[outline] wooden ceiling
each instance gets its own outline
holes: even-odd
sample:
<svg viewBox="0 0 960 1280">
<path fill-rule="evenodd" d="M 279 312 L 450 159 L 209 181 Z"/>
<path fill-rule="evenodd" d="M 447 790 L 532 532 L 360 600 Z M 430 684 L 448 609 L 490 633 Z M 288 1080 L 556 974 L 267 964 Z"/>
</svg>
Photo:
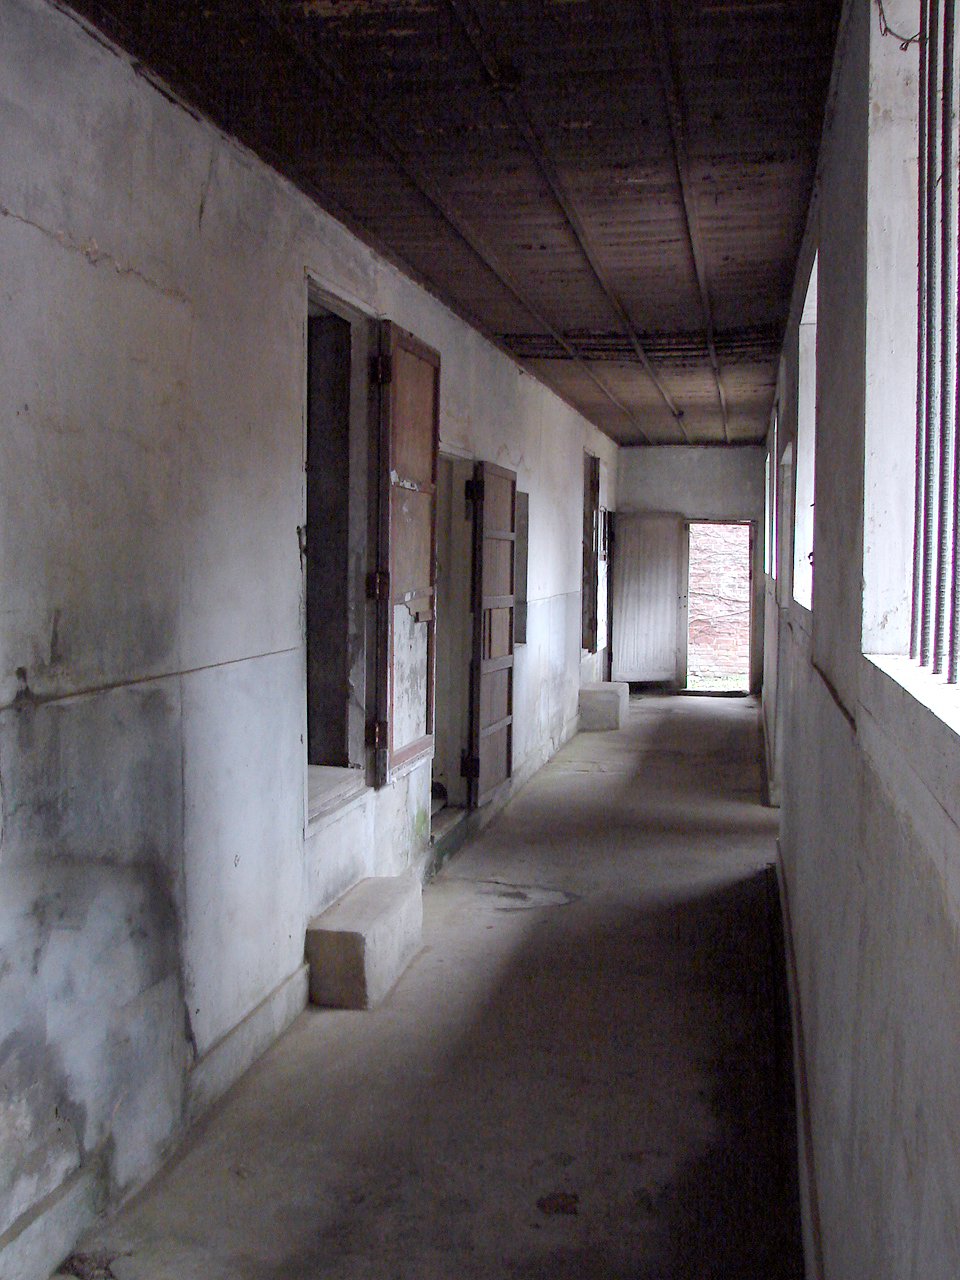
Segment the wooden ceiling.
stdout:
<svg viewBox="0 0 960 1280">
<path fill-rule="evenodd" d="M 812 184 L 841 0 L 225 0 L 73 0 L 73 7 L 200 109 L 426 285 L 621 443 L 747 443 L 765 438 L 792 280 Z"/>
</svg>

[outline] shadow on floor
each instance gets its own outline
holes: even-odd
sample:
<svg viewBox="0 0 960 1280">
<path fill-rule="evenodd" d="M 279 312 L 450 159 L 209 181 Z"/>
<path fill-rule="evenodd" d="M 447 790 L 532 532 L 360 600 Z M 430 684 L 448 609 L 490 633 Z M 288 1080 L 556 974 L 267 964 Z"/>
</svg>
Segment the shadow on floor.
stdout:
<svg viewBox="0 0 960 1280">
<path fill-rule="evenodd" d="M 304 1221 L 292 1234 L 299 1244 L 278 1267 L 250 1257 L 234 1257 L 231 1273 L 241 1280 L 299 1280 L 304 1277 L 515 1277 L 519 1280 L 688 1280 L 793 1280 L 803 1275 L 796 1179 L 792 1069 L 775 878 L 769 870 L 683 902 L 634 913 L 606 914 L 577 901 L 544 913 L 470 1030 L 423 1082 L 401 1126 L 369 1137 L 347 1178 L 326 1190 L 337 1202 L 315 1234 Z"/>
</svg>

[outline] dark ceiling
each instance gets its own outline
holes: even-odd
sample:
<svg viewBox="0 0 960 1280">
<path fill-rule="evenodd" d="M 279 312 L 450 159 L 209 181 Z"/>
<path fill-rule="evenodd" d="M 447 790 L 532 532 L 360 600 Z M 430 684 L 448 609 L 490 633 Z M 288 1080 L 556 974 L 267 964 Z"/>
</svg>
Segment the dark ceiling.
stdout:
<svg viewBox="0 0 960 1280">
<path fill-rule="evenodd" d="M 74 0 L 72 6 L 181 94 L 415 276 L 621 443 L 754 442 L 765 437 L 779 350 L 813 177 L 841 0 L 240 0 L 202 5 L 182 0 Z"/>
</svg>

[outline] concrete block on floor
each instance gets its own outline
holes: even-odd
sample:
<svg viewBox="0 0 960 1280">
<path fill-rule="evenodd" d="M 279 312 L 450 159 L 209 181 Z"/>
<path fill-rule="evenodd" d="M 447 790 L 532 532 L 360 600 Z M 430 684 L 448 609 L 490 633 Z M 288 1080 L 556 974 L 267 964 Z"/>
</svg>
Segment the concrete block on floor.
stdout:
<svg viewBox="0 0 960 1280">
<path fill-rule="evenodd" d="M 420 879 L 411 873 L 398 877 L 364 879 L 307 925 L 306 948 L 311 1003 L 327 1007 L 361 1009 L 375 1006 L 388 994 L 420 946 L 422 923 L 422 900 Z"/>
<path fill-rule="evenodd" d="M 601 682 L 581 685 L 579 697 L 580 729 L 586 731 L 610 730 L 623 728 L 627 722 L 629 702 L 629 685 L 625 682 Z"/>
</svg>

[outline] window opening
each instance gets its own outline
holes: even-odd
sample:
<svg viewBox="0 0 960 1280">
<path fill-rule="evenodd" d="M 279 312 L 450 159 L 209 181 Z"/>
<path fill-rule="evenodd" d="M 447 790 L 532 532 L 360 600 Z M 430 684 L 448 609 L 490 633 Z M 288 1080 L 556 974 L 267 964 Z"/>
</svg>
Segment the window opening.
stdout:
<svg viewBox="0 0 960 1280">
<path fill-rule="evenodd" d="M 747 691 L 749 687 L 750 661 L 750 524 L 691 523 L 689 527 L 688 611 L 687 628 L 687 689 L 700 691 Z"/>
<path fill-rule="evenodd" d="M 765 499 L 766 503 L 765 520 L 764 566 L 767 577 L 775 582 L 777 578 L 778 560 L 777 551 L 777 470 L 778 434 L 778 406 L 775 405 L 772 413 L 768 441 L 768 450 L 765 461 Z"/>
<path fill-rule="evenodd" d="M 371 532 L 368 481 L 370 429 L 369 362 L 372 322 L 361 313 L 325 293 L 308 280 L 305 336 L 304 523 L 299 532 L 303 571 L 305 727 L 305 818 L 308 826 L 343 804 L 366 785 L 368 756 L 366 741 L 368 665 L 376 650 L 367 640 L 373 611 L 366 598 L 366 573 Z"/>
<path fill-rule="evenodd" d="M 590 454 L 584 454 L 583 548 L 582 571 L 582 648 L 592 653 L 597 653 L 599 635 L 599 539 L 600 459 Z"/>
<path fill-rule="evenodd" d="M 776 598 L 779 608 L 787 608 L 791 591 L 790 582 L 790 532 L 792 528 L 792 518 L 791 513 L 793 498 L 794 449 L 792 440 L 785 446 L 778 468 L 779 478 L 776 483 L 778 496 L 777 507 L 778 516 L 775 533 L 776 539 L 776 548 L 775 553 L 778 565 L 781 570 L 776 582 Z"/>
<path fill-rule="evenodd" d="M 812 594 L 814 567 L 815 512 L 816 398 L 817 287 L 818 261 L 815 257 L 808 285 L 799 330 L 796 471 L 796 492 L 794 514 L 794 563 L 793 590 L 794 598 L 807 609 L 812 609 Z"/>
<path fill-rule="evenodd" d="M 348 601 L 349 461 L 351 325 L 345 320 L 311 303 L 308 324 L 305 569 L 306 620 L 307 756 L 309 766 L 348 766 Z"/>
</svg>

